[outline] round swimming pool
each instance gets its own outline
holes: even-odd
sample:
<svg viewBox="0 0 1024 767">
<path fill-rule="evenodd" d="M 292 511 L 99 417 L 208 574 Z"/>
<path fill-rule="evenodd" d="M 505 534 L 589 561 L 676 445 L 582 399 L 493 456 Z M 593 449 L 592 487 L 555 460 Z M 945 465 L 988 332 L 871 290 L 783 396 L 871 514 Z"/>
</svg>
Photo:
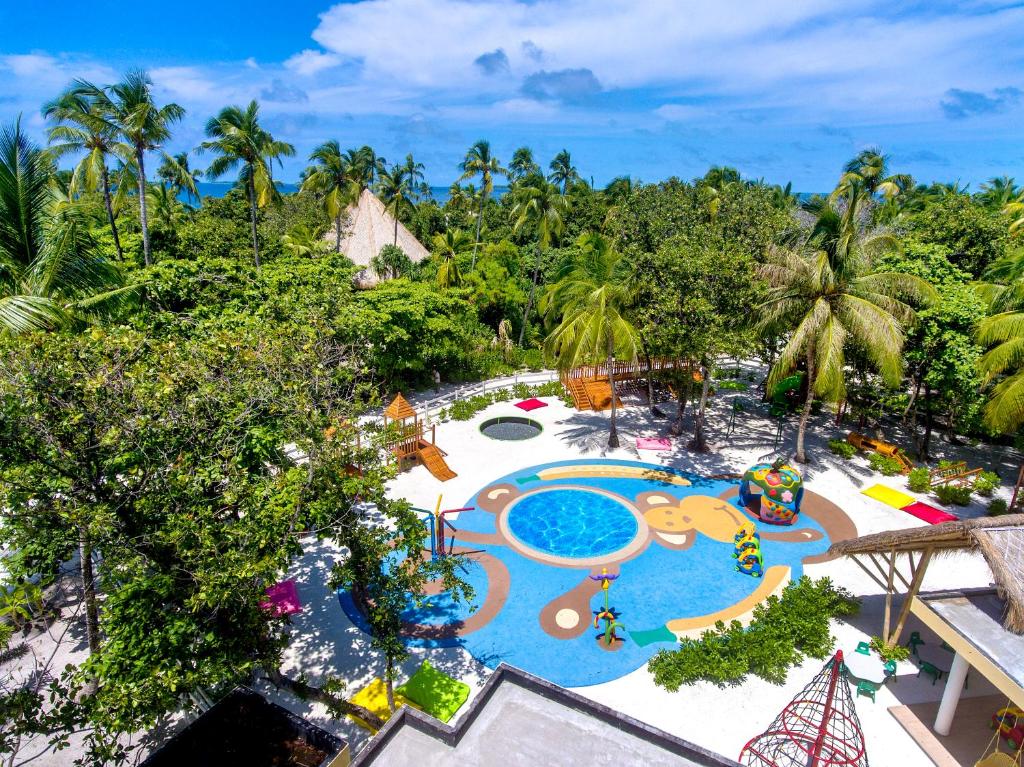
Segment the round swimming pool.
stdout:
<svg viewBox="0 0 1024 767">
<path fill-rule="evenodd" d="M 480 431 L 489 438 L 504 441 L 520 441 L 536 437 L 543 431 L 543 427 L 536 421 L 528 418 L 517 416 L 502 416 L 484 421 L 480 427 Z"/>
<path fill-rule="evenodd" d="M 640 526 L 638 517 L 631 509 L 608 494 L 583 489 L 567 488 L 545 490 L 524 496 L 509 508 L 505 522 L 514 540 L 530 550 L 561 560 L 593 560 L 620 551 L 636 539 Z"/>
</svg>

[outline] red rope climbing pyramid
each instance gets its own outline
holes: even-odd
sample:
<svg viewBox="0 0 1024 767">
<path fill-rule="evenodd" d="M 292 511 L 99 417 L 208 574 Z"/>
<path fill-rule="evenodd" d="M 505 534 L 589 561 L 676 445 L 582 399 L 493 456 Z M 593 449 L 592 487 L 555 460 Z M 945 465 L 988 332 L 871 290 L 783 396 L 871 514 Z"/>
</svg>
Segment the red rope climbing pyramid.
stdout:
<svg viewBox="0 0 1024 767">
<path fill-rule="evenodd" d="M 845 670 L 842 651 L 838 651 L 798 696 L 787 705 L 766 731 L 749 741 L 744 747 L 739 758 L 740 763 L 752 767 L 825 767 L 833 765 L 868 767 L 863 734 L 849 687 L 845 680 Z"/>
</svg>

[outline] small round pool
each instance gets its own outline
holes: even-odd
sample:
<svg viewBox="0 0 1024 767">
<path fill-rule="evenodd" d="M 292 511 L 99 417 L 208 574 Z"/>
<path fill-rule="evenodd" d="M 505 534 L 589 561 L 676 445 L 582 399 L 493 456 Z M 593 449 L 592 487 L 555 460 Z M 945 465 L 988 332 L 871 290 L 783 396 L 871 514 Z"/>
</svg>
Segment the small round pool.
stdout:
<svg viewBox="0 0 1024 767">
<path fill-rule="evenodd" d="M 608 494 L 581 489 L 566 488 L 545 490 L 523 496 L 508 509 L 505 524 L 514 541 L 525 548 L 558 560 L 595 560 L 621 551 L 637 539 L 640 527 L 638 516 L 628 507 Z"/>
<path fill-rule="evenodd" d="M 528 418 L 517 416 L 502 416 L 484 421 L 480 427 L 481 433 L 492 439 L 504 441 L 519 441 L 529 439 L 537 436 L 543 431 L 543 427 L 538 422 Z"/>
</svg>

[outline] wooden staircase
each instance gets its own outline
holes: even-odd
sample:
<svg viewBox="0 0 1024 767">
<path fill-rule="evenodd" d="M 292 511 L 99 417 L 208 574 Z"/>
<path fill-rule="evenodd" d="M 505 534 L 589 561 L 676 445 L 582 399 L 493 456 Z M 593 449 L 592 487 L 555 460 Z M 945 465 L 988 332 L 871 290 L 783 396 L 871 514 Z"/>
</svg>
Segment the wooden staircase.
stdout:
<svg viewBox="0 0 1024 767">
<path fill-rule="evenodd" d="M 579 378 L 569 378 L 564 384 L 573 398 L 576 409 L 581 410 L 589 410 L 593 409 L 590 399 L 587 393 L 584 380 Z"/>
<path fill-rule="evenodd" d="M 421 462 L 435 478 L 443 482 L 454 478 L 458 475 L 449 468 L 440 450 L 434 445 L 428 443 L 424 443 L 417 452 L 417 454 Z"/>
<path fill-rule="evenodd" d="M 602 411 L 609 410 L 612 406 L 612 390 L 609 380 L 605 380 L 585 381 L 584 386 L 590 405 L 589 409 L 597 411 Z M 616 407 L 622 407 L 620 398 L 616 397 Z"/>
</svg>

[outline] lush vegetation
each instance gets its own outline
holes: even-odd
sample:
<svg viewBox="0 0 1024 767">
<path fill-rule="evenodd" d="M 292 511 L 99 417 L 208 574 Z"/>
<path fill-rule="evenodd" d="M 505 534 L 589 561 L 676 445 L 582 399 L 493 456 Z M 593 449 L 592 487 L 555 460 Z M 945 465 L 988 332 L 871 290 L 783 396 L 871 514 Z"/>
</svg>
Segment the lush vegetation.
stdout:
<svg viewBox="0 0 1024 767">
<path fill-rule="evenodd" d="M 773 596 L 755 608 L 753 618 L 746 628 L 736 621 L 727 625 L 721 622 L 697 639 L 683 639 L 677 649 L 660 651 L 647 663 L 656 684 L 673 691 L 686 684 L 705 679 L 720 684 L 740 683 L 749 673 L 774 683 L 784 682 L 789 668 L 807 658 L 823 659 L 835 646 L 829 623 L 830 619 L 855 614 L 860 604 L 845 590 L 836 587 L 826 578 L 814 581 L 804 575 L 800 580 L 790 583 L 779 597 Z"/>
<path fill-rule="evenodd" d="M 528 368 L 670 358 L 681 363 L 663 375 L 679 403 L 674 433 L 692 423 L 691 449 L 707 450 L 708 404 L 722 360 L 758 357 L 771 370 L 764 392 L 788 380 L 799 417 L 797 458 L 810 458 L 803 437 L 821 403 L 846 402 L 851 415 L 870 424 L 900 418 L 914 435 L 917 458 L 929 459 L 933 437 L 1015 440 L 1024 418 L 1024 249 L 1021 245 L 1023 192 L 1009 179 L 994 179 L 973 194 L 954 186 L 920 184 L 890 168 L 881 151 L 866 150 L 839 169 L 833 192 L 800 202 L 790 191 L 714 166 L 702 178 L 644 183 L 621 177 L 597 189 L 563 149 L 545 167 L 523 146 L 505 163 L 483 139 L 469 147 L 444 205 L 432 199 L 413 156 L 390 164 L 369 146 L 347 149 L 329 137 L 312 151 L 297 194 L 281 195 L 274 173 L 295 148 L 261 121 L 258 103 L 226 107 L 210 117 L 196 153 L 164 153 L 184 108 L 157 102 L 147 74 L 134 71 L 112 86 L 76 81 L 43 107 L 49 144 L 36 147 L 16 121 L 0 130 L 0 528 L 8 556 L 5 616 L 26 621 L 53 615 L 39 601 L 73 564 L 87 659 L 6 700 L 2 748 L 15 751 L 21 734 L 85 732 L 92 764 L 128 759 L 121 735 L 143 729 L 213 691 L 259 675 L 346 712 L 341 679 L 316 688 L 279 671 L 290 625 L 259 607 L 264 589 L 300 554 L 299 532 L 329 538 L 352 553 L 331 575 L 362 600 L 389 682 L 405 651 L 398 637 L 402 607 L 436 579 L 468 600 L 456 558 L 422 562 L 423 528 L 406 505 L 387 500 L 383 489 L 391 474 L 369 438 L 357 443 L 348 423 L 396 392 L 443 382 L 475 381 Z M 775 680 L 802 655 L 820 657 L 831 645 L 826 619 L 851 609 L 845 594 L 804 580 L 761 609 L 751 630 L 724 626 L 651 662 L 660 683 L 673 687 L 699 677 L 729 682 L 751 672 Z M 369 189 L 431 252 L 417 264 L 399 247 L 398 228 L 368 265 L 380 284 L 366 291 L 341 246 L 348 207 Z M 507 396 L 561 394 L 559 385 L 498 392 L 456 403 L 443 416 L 462 419 Z M 236 178 L 225 198 L 198 200 L 196 178 Z M 983 475 L 975 489 L 984 496 L 997 480 Z M 718 380 L 717 389 L 740 391 L 744 382 Z M 385 526 L 360 512 L 376 504 Z M 614 410 L 608 444 L 617 442 Z"/>
</svg>

